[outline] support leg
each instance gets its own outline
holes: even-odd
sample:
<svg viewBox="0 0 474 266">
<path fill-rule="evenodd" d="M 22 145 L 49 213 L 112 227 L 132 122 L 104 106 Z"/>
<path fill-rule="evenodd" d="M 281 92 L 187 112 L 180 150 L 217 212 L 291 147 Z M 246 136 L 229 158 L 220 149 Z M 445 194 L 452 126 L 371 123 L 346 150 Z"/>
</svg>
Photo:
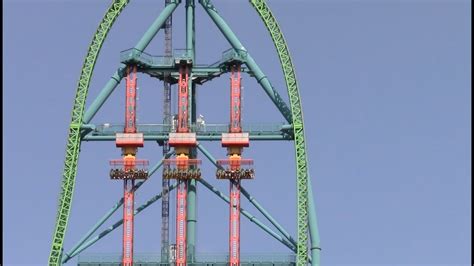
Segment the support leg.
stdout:
<svg viewBox="0 0 474 266">
<path fill-rule="evenodd" d="M 311 266 L 320 266 L 320 250 L 321 252 L 320 244 L 319 231 L 318 231 L 316 211 L 315 208 L 310 176 L 308 175 L 308 211 L 309 227 L 311 243 L 310 249 L 312 261 L 311 259 Z"/>
<path fill-rule="evenodd" d="M 195 259 L 196 235 L 196 227 L 197 219 L 196 210 L 197 184 L 196 180 L 190 180 L 188 188 L 187 216 L 187 257 L 189 263 L 193 263 Z M 186 2 L 185 8 L 186 12 L 186 48 L 191 55 L 193 62 L 195 62 L 195 0 L 185 0 Z M 190 105 L 188 108 L 190 111 L 190 120 L 191 124 L 195 124 L 197 115 L 196 112 L 196 85 L 192 80 L 192 75 L 188 87 L 190 92 L 189 95 L 189 101 Z M 191 159 L 196 158 L 196 148 L 192 148 L 191 153 Z"/>
<path fill-rule="evenodd" d="M 253 215 L 251 214 L 247 211 L 241 208 L 240 207 L 240 212 L 247 218 L 263 230 L 280 242 L 286 246 L 291 250 L 296 253 L 296 247 L 290 242 L 285 238 L 279 235 L 273 231 L 265 225 Z M 230 199 L 216 188 L 214 187 L 202 178 L 198 180 L 198 181 L 224 201 L 228 203 L 230 203 Z"/>
<path fill-rule="evenodd" d="M 133 189 L 134 185 L 134 180 L 124 180 L 124 198 L 123 229 L 123 249 L 122 266 L 133 266 L 133 251 L 134 217 L 134 193 Z"/>
<path fill-rule="evenodd" d="M 122 64 L 109 81 L 99 95 L 93 102 L 84 114 L 83 123 L 86 124 L 90 122 L 97 112 L 107 99 L 120 82 L 123 77 L 126 66 Z M 171 15 L 178 5 L 178 1 L 172 1 L 160 14 L 135 46 L 134 48 L 140 51 L 144 51 L 154 37 L 162 27 L 166 20 Z"/>
<path fill-rule="evenodd" d="M 210 0 L 198 0 L 203 7 L 209 16 L 213 21 L 227 40 L 236 51 L 246 53 L 246 64 L 253 73 L 257 81 L 262 87 L 281 113 L 288 123 L 292 123 L 292 117 L 291 110 L 279 94 L 273 87 L 268 79 L 242 44 L 224 20 L 217 12 Z"/>
<path fill-rule="evenodd" d="M 106 236 L 121 225 L 123 224 L 123 219 L 121 219 L 103 231 L 98 234 L 87 242 L 79 246 L 76 251 L 75 251 L 71 253 L 70 254 L 67 259 L 62 262 L 65 263 L 74 257 L 78 255 L 86 249 L 94 244 L 98 241 Z M 134 213 L 135 216 L 139 214 L 142 211 L 150 206 L 162 197 L 163 193 L 158 193 L 160 194 L 156 195 L 135 210 Z M 171 191 L 176 188 L 177 184 L 172 184 L 169 189 L 169 191 Z"/>
<path fill-rule="evenodd" d="M 230 266 L 240 266 L 240 180 L 234 181 L 230 180 L 230 212 L 229 235 L 229 262 Z"/>
<path fill-rule="evenodd" d="M 186 196 L 187 192 L 187 182 L 183 180 L 178 180 L 179 184 L 178 185 L 176 197 L 176 266 L 186 266 L 186 204 L 187 200 Z"/>
</svg>

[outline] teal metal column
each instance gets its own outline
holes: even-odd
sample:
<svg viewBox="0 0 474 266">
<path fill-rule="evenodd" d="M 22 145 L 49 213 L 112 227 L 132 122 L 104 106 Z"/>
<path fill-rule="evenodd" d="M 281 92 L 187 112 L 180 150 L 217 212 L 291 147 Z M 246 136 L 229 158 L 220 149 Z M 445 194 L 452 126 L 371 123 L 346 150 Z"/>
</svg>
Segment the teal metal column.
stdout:
<svg viewBox="0 0 474 266">
<path fill-rule="evenodd" d="M 196 240 L 196 227 L 197 219 L 196 208 L 197 186 L 197 180 L 189 180 L 188 184 L 187 203 L 187 235 L 186 239 L 187 243 L 187 260 L 189 264 L 195 262 Z M 185 10 L 186 8 L 186 49 L 192 59 L 193 65 L 195 65 L 195 17 L 194 19 L 195 11 L 195 4 L 194 0 L 186 0 Z M 189 89 L 190 93 L 190 114 L 191 124 L 196 124 L 196 86 L 190 77 Z M 197 151 L 194 147 L 191 152 L 191 158 L 197 158 Z M 191 73 L 191 78 L 193 74 Z"/>
<path fill-rule="evenodd" d="M 193 0 L 186 0 L 186 7 L 185 5 L 186 11 L 186 49 L 190 52 L 194 64 L 195 58 L 195 1 Z"/>
<path fill-rule="evenodd" d="M 83 123 L 88 124 L 118 85 L 123 77 L 125 73 L 126 66 L 122 63 L 118 70 L 114 73 L 112 77 L 91 105 L 84 114 Z M 167 18 L 169 17 L 179 4 L 179 0 L 175 0 L 163 10 L 158 17 L 149 28 L 134 48 L 142 52 L 149 44 L 157 33 L 162 27 Z"/>
<path fill-rule="evenodd" d="M 311 266 L 320 266 L 320 250 L 321 252 L 320 244 L 320 240 L 317 222 L 316 210 L 315 209 L 310 175 L 308 174 L 308 213 L 309 227 L 311 243 L 310 249 L 312 261 L 311 259 Z"/>
<path fill-rule="evenodd" d="M 231 45 L 237 52 L 246 54 L 246 64 L 253 73 L 258 82 L 277 107 L 284 117 L 288 123 L 292 123 L 292 118 L 291 111 L 285 102 L 278 93 L 273 87 L 268 79 L 242 44 L 227 24 L 223 19 L 217 12 L 217 11 L 209 0 L 199 0 L 200 3 L 224 36 Z"/>
</svg>

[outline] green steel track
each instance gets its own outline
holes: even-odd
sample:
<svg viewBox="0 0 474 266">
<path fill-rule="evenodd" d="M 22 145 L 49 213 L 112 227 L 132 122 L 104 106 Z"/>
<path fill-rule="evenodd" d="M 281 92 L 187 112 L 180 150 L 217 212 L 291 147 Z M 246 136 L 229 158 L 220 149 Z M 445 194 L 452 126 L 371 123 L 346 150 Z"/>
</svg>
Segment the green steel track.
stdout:
<svg viewBox="0 0 474 266">
<path fill-rule="evenodd" d="M 62 249 L 72 202 L 74 188 L 81 142 L 80 129 L 83 122 L 84 109 L 90 82 L 94 67 L 101 48 L 108 33 L 116 19 L 128 3 L 128 0 L 115 0 L 108 9 L 99 26 L 94 36 L 90 45 L 82 68 L 72 111 L 72 117 L 69 129 L 66 150 L 66 154 L 60 194 L 58 210 L 52 244 L 49 259 L 49 265 L 60 265 Z"/>
<path fill-rule="evenodd" d="M 276 19 L 273 15 L 265 0 L 250 0 L 250 2 L 261 18 L 270 34 L 278 53 L 279 58 L 284 74 L 290 100 L 290 104 L 293 122 L 296 156 L 297 178 L 297 224 L 298 228 L 297 237 L 297 265 L 307 265 L 308 259 L 308 186 L 308 171 L 304 132 L 304 126 L 302 108 L 295 71 L 286 41 Z"/>
<path fill-rule="evenodd" d="M 64 170 L 61 188 L 58 211 L 49 260 L 49 265 L 60 265 L 64 239 L 71 207 L 81 141 L 81 127 L 83 123 L 84 109 L 91 78 L 96 61 L 103 43 L 114 22 L 130 0 L 114 0 L 101 22 L 93 38 L 83 65 L 73 106 L 71 123 L 69 129 Z M 298 230 L 297 243 L 297 265 L 307 265 L 308 261 L 308 166 L 305 143 L 302 107 L 294 68 L 286 41 L 278 24 L 270 9 L 264 0 L 250 0 L 251 4 L 258 13 L 271 36 L 278 53 L 279 58 L 284 74 L 290 101 L 295 144 L 297 175 L 297 226 Z"/>
</svg>

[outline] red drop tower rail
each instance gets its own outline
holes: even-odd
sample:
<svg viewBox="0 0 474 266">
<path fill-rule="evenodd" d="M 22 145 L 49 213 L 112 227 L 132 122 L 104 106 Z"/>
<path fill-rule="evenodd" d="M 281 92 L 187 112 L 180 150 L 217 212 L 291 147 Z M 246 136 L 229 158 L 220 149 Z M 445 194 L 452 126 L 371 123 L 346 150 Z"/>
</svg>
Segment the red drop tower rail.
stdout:
<svg viewBox="0 0 474 266">
<path fill-rule="evenodd" d="M 253 161 L 249 159 L 244 160 L 241 156 L 244 147 L 249 147 L 249 137 L 248 133 L 243 133 L 241 125 L 241 70 L 240 63 L 236 63 L 230 66 L 231 70 L 231 75 L 230 79 L 231 83 L 230 104 L 230 120 L 229 133 L 222 133 L 222 146 L 227 148 L 228 159 L 222 160 L 218 160 L 218 163 L 221 167 L 217 171 L 216 175 L 218 179 L 230 179 L 230 199 L 229 222 L 229 266 L 240 266 L 240 179 L 252 179 L 254 176 L 254 170 L 247 166 L 253 165 Z"/>
<path fill-rule="evenodd" d="M 199 179 L 201 175 L 200 171 L 196 166 L 201 163 L 198 159 L 189 159 L 191 149 L 196 146 L 196 133 L 190 132 L 189 123 L 189 109 L 190 65 L 183 63 L 179 69 L 178 94 L 178 122 L 177 131 L 169 134 L 169 147 L 175 147 L 176 159 L 165 159 L 165 165 L 170 166 L 163 173 L 163 178 L 170 179 L 177 179 L 178 184 L 177 188 L 176 199 L 176 266 L 186 266 L 186 234 L 187 188 L 189 179 Z"/>
<path fill-rule="evenodd" d="M 134 191 L 135 179 L 144 179 L 148 178 L 148 171 L 145 169 L 149 161 L 136 159 L 137 147 L 143 147 L 144 140 L 143 134 L 137 133 L 136 122 L 136 109 L 137 87 L 137 66 L 127 66 L 126 87 L 125 125 L 124 133 L 116 133 L 116 147 L 122 148 L 122 159 L 118 160 L 111 160 L 112 168 L 110 174 L 111 179 L 124 179 L 123 228 L 123 237 L 122 266 L 133 266 L 133 249 L 134 227 Z M 137 166 L 142 166 L 142 169 L 137 169 Z"/>
</svg>

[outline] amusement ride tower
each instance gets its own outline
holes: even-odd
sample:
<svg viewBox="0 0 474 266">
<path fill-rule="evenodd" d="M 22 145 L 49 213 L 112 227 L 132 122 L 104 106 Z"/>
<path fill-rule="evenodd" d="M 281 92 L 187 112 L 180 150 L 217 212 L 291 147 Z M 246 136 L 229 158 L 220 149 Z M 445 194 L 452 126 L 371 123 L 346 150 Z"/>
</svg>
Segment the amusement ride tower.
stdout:
<svg viewBox="0 0 474 266">
<path fill-rule="evenodd" d="M 134 48 L 121 52 L 120 66 L 87 110 L 85 104 L 93 69 L 100 50 L 109 30 L 129 1 L 125 0 L 113 0 L 95 34 L 84 62 L 75 98 L 69 130 L 64 171 L 57 215 L 48 265 L 60 265 L 67 262 L 122 225 L 122 252 L 119 260 L 101 261 L 80 261 L 78 265 L 232 265 L 319 265 L 319 237 L 306 153 L 302 107 L 295 71 L 286 42 L 275 18 L 265 0 L 249 0 L 250 4 L 264 23 L 275 46 L 285 78 L 289 100 L 289 104 L 283 99 L 251 55 L 218 12 L 210 0 L 165 0 L 165 7 Z M 72 202 L 81 143 L 85 141 L 115 141 L 116 147 L 121 148 L 121 159 L 111 160 L 110 179 L 124 181 L 124 196 L 68 252 L 62 249 Z M 254 161 L 243 156 L 244 148 L 251 149 L 250 143 L 261 140 L 282 141 L 293 141 L 295 146 L 296 164 L 295 179 L 297 200 L 295 221 L 297 226 L 297 235 L 294 239 L 244 187 L 242 180 L 260 178 L 253 167 Z M 208 261 L 198 256 L 196 236 L 196 187 L 201 184 L 229 204 L 228 255 L 224 258 Z M 196 121 L 196 87 L 225 75 L 230 75 L 229 121 L 222 125 L 206 125 L 205 132 Z M 244 74 L 256 79 L 285 121 L 277 126 L 256 128 L 242 123 L 242 89 L 241 82 Z M 163 200 L 162 205 L 161 246 L 160 259 L 145 261 L 134 255 L 134 217 L 159 199 Z M 200 7 L 204 9 L 230 45 L 230 49 L 223 52 L 220 61 L 209 65 L 197 64 L 195 56 L 195 9 Z M 240 252 L 241 216 L 248 219 L 289 249 L 295 257 L 249 259 Z M 137 89 L 138 73 L 143 73 L 162 81 L 164 85 L 163 124 L 141 125 L 136 123 Z M 117 86 L 125 79 L 125 124 L 104 126 L 93 124 L 92 119 Z M 162 166 L 162 192 L 136 209 L 134 203 L 134 194 Z M 172 15 L 178 6 L 184 6 L 186 21 L 186 48 L 173 51 L 171 45 Z M 202 160 L 198 157 L 202 155 L 216 167 L 215 178 L 229 181 L 229 197 L 212 186 L 201 174 Z M 148 160 L 137 159 L 138 148 L 144 146 L 149 142 L 157 142 L 163 146 L 163 159 L 148 170 Z M 165 56 L 152 56 L 144 51 L 161 28 L 165 30 Z M 219 140 L 226 151 L 227 158 L 218 160 L 203 146 L 204 141 Z M 273 225 L 274 230 L 242 208 L 241 195 Z M 124 217 L 102 232 L 94 234 L 121 206 Z M 169 235 L 169 207 L 176 209 L 174 237 Z M 171 112 L 171 92 L 176 89 L 176 101 L 177 113 L 174 117 Z M 169 204 L 171 190 L 176 190 L 175 207 Z"/>
</svg>

